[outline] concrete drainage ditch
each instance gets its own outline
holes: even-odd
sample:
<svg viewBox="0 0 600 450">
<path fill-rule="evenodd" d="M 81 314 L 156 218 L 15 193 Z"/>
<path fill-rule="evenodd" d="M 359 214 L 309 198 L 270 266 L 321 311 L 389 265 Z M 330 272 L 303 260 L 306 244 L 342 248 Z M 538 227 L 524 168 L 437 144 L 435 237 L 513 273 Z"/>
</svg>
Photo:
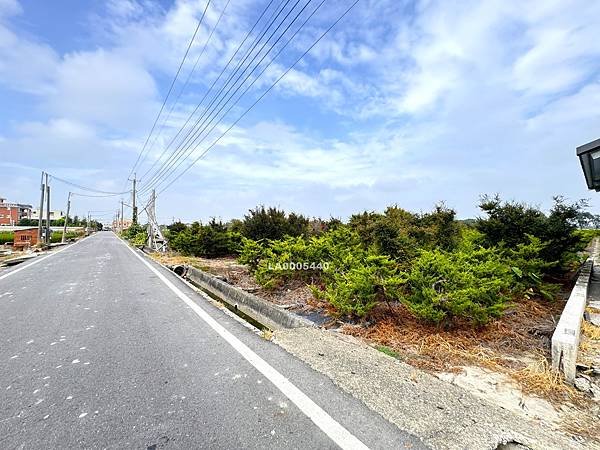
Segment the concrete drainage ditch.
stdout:
<svg viewBox="0 0 600 450">
<path fill-rule="evenodd" d="M 314 323 L 289 311 L 280 308 L 257 296 L 229 284 L 224 280 L 191 266 L 183 265 L 167 266 L 175 273 L 206 293 L 212 298 L 220 302 L 231 311 L 258 328 L 262 329 L 266 328 L 273 330 L 289 328 L 308 327 L 316 326 Z"/>
</svg>

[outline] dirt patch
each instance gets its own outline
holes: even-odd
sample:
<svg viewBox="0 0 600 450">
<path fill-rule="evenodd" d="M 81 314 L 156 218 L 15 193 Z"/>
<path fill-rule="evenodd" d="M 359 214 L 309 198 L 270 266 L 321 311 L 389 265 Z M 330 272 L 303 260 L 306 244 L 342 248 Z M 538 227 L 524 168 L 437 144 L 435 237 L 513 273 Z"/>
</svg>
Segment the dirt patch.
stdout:
<svg viewBox="0 0 600 450">
<path fill-rule="evenodd" d="M 449 330 L 443 330 L 436 326 L 423 324 L 416 319 L 401 304 L 376 310 L 374 321 L 367 326 L 353 325 L 344 325 L 343 332 L 389 347 L 399 354 L 400 358 L 412 365 L 433 372 L 461 372 L 465 366 L 476 366 L 510 375 L 526 393 L 542 396 L 558 403 L 566 401 L 583 402 L 583 396 L 563 383 L 558 374 L 553 374 L 548 363 L 551 346 L 551 337 L 555 327 L 556 319 L 565 304 L 561 302 L 549 302 L 530 299 L 517 303 L 500 319 L 480 328 L 465 327 Z"/>
<path fill-rule="evenodd" d="M 315 299 L 307 283 L 300 280 L 294 280 L 274 289 L 266 289 L 260 286 L 249 272 L 246 266 L 239 264 L 234 257 L 227 257 L 210 259 L 195 257 L 188 257 L 167 253 L 165 254 L 153 254 L 152 257 L 163 264 L 169 265 L 184 264 L 193 266 L 204 271 L 220 277 L 228 283 L 280 306 L 296 312 L 324 311 L 327 305 Z"/>
</svg>

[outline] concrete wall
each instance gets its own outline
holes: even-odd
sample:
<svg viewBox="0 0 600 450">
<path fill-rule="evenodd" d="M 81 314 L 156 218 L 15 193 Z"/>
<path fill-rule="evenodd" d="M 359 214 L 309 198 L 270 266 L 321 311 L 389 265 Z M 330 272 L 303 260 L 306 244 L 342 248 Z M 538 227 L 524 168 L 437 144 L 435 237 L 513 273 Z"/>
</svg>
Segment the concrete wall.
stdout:
<svg viewBox="0 0 600 450">
<path fill-rule="evenodd" d="M 190 266 L 187 266 L 186 277 L 194 284 L 211 294 L 217 297 L 224 302 L 255 320 L 271 329 L 292 328 L 307 326 L 313 326 L 312 322 L 280 308 L 252 294 L 248 293 L 217 278 L 212 275 Z"/>
<path fill-rule="evenodd" d="M 594 265 L 594 258 L 590 257 L 584 264 L 577 279 L 576 283 L 571 293 L 563 311 L 552 338 L 552 365 L 555 370 L 562 370 L 565 376 L 566 381 L 572 384 L 575 380 L 576 374 L 576 362 L 580 339 L 581 323 L 587 302 L 588 294 L 592 272 Z"/>
</svg>

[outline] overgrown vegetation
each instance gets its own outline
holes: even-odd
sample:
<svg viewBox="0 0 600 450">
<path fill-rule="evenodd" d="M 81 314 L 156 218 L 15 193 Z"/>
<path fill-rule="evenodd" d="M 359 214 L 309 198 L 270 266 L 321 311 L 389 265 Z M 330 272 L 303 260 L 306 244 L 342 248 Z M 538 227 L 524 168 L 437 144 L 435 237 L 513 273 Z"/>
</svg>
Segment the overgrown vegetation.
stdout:
<svg viewBox="0 0 600 450">
<path fill-rule="evenodd" d="M 190 226 L 177 222 L 168 227 L 167 236 L 169 240 L 169 244 L 173 250 L 177 251 L 184 255 L 189 256 L 215 257 L 232 255 L 236 255 L 239 251 L 241 244 L 241 236 L 238 232 L 232 231 L 223 223 L 212 219 L 207 225 L 203 225 L 196 221 Z"/>
<path fill-rule="evenodd" d="M 139 224 L 132 224 L 129 228 L 125 229 L 121 234 L 122 237 L 130 241 L 133 245 L 140 246 L 145 245 L 147 241 L 148 237 L 145 227 Z"/>
<path fill-rule="evenodd" d="M 317 235 L 297 232 L 279 239 L 262 237 L 258 240 L 244 237 L 239 261 L 249 267 L 260 285 L 271 289 L 293 279 L 302 279 L 311 285 L 315 296 L 331 305 L 333 314 L 355 320 L 366 319 L 377 305 L 403 304 L 414 316 L 425 321 L 449 327 L 468 322 L 478 327 L 501 315 L 512 302 L 539 297 L 551 302 L 557 291 L 557 286 L 546 281 L 547 275 L 566 271 L 580 260 L 578 252 L 584 248 L 592 233 L 577 231 L 577 223 L 586 206 L 584 202 L 570 204 L 558 196 L 547 215 L 538 208 L 515 202 L 504 202 L 498 197 L 484 197 L 480 205 L 484 216 L 470 223 L 456 220 L 454 211 L 440 203 L 431 213 L 415 214 L 395 206 L 387 208 L 384 213 L 366 212 L 352 216 L 347 224 L 339 224 Z M 272 223 L 265 208 L 251 218 L 260 222 Z M 281 212 L 276 215 L 281 219 L 287 216 Z"/>
<path fill-rule="evenodd" d="M 14 242 L 14 232 L 10 232 L 2 231 L 0 234 L 0 245 Z M 62 241 L 62 231 L 53 231 L 50 236 L 50 243 L 57 243 Z M 68 231 L 65 235 L 65 240 L 74 239 L 80 236 L 81 232 L 72 231 Z"/>
<path fill-rule="evenodd" d="M 58 243 L 62 241 L 62 235 L 63 235 L 62 231 L 53 231 L 50 236 L 50 242 L 53 243 Z M 71 239 L 75 239 L 83 234 L 81 232 L 69 231 L 65 233 L 65 240 L 67 241 Z"/>
<path fill-rule="evenodd" d="M 249 211 L 242 221 L 234 223 L 234 229 L 247 238 L 252 239 L 257 241 L 265 239 L 275 240 L 284 238 L 286 236 L 299 236 L 308 234 L 308 226 L 309 220 L 304 216 L 293 213 L 287 214 L 282 210 L 271 207 L 266 209 L 263 205 Z"/>
<path fill-rule="evenodd" d="M 70 217 L 68 223 L 68 227 L 88 227 L 87 218 L 80 218 L 76 214 L 74 217 Z M 19 221 L 18 226 L 38 226 L 38 219 L 30 219 L 24 218 Z M 64 226 L 65 219 L 64 217 L 59 219 L 49 221 L 52 227 L 60 227 Z M 98 230 L 98 231 L 102 230 L 102 224 L 95 220 L 90 220 L 90 226 Z"/>
</svg>

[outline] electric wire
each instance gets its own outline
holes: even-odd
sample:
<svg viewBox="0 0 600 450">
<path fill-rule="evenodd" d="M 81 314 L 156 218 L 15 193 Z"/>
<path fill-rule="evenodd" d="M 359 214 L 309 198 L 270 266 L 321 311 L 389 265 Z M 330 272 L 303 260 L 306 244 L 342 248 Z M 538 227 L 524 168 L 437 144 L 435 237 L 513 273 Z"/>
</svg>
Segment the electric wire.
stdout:
<svg viewBox="0 0 600 450">
<path fill-rule="evenodd" d="M 151 167 L 143 174 L 141 178 L 145 179 L 147 175 L 163 157 L 174 141 L 185 128 L 191 119 L 200 107 L 207 96 L 229 66 L 255 28 L 258 24 L 266 12 L 270 7 L 274 0 L 270 0 L 270 1 L 260 15 L 252 27 L 248 32 L 231 57 L 207 91 L 201 100 L 189 116 L 183 125 L 165 148 L 158 158 L 155 159 Z M 273 16 L 272 15 L 266 23 L 270 22 Z"/>
<path fill-rule="evenodd" d="M 154 138 L 145 156 L 139 164 L 141 168 L 147 157 L 150 153 L 162 131 L 165 127 L 182 95 L 189 83 L 193 74 L 194 73 L 201 58 L 204 54 L 209 43 L 214 33 L 222 19 L 227 8 L 231 0 L 227 0 L 227 1 L 224 7 L 221 11 L 217 20 L 205 42 L 202 49 L 198 55 L 192 69 L 189 73 L 184 83 L 164 120 L 157 133 L 155 133 Z M 155 162 L 152 167 L 156 164 L 156 159 Z M 207 5 L 211 2 L 209 1 Z"/>
<path fill-rule="evenodd" d="M 151 129 L 137 158 L 127 178 L 128 179 L 132 175 L 145 151 L 150 138 L 153 132 L 171 93 L 175 83 L 179 75 L 194 41 L 199 30 L 211 0 L 208 0 L 207 4 L 199 21 L 196 27 L 174 77 L 169 88 L 158 114 L 155 119 Z"/>
<path fill-rule="evenodd" d="M 239 85 L 236 85 L 240 79 L 247 71 L 271 39 L 279 30 L 301 0 L 297 0 L 277 27 L 266 40 L 247 66 L 237 77 L 232 85 L 218 101 L 212 109 L 208 109 L 214 104 L 224 87 L 223 86 L 219 92 L 208 106 L 200 118 L 196 121 L 195 130 L 192 134 L 188 133 L 188 137 L 180 144 L 181 147 L 175 159 L 161 169 L 161 172 L 157 173 L 156 177 L 169 177 L 173 172 L 173 166 L 178 167 L 182 164 L 176 164 L 188 157 L 190 153 L 188 151 L 191 145 L 198 140 L 202 133 L 214 120 L 222 110 L 226 107 L 228 103 L 255 71 L 269 54 L 275 47 L 312 1 L 308 0 L 283 31 L 272 44 L 267 51 L 254 66 Z M 156 185 L 161 180 L 153 180 L 150 186 L 145 186 L 147 191 L 152 185 Z M 206 116 L 206 118 L 201 124 L 200 121 Z"/>
<path fill-rule="evenodd" d="M 63 183 L 77 188 L 85 191 L 92 192 L 100 194 L 104 194 L 107 196 L 122 195 L 127 193 L 131 191 L 115 192 L 104 191 L 96 189 L 83 186 L 67 180 L 61 178 L 51 174 L 48 174 L 50 178 Z"/>
<path fill-rule="evenodd" d="M 177 170 L 185 161 L 222 121 L 231 110 L 243 97 L 262 75 L 271 65 L 307 23 L 322 6 L 326 0 L 322 0 L 312 12 L 308 16 L 296 31 L 289 37 L 285 43 L 264 67 L 251 83 L 246 88 L 215 124 L 209 130 L 199 142 L 198 140 L 202 133 L 217 117 L 222 110 L 226 107 L 228 103 L 262 62 L 270 52 L 271 49 L 264 55 L 259 62 L 247 76 L 234 92 L 229 96 L 227 100 L 210 120 L 203 128 L 200 133 L 196 132 L 192 141 L 188 141 L 187 147 L 177 160 L 171 166 L 167 174 L 156 185 L 160 184 Z M 293 23 L 290 23 L 285 31 L 273 45 L 273 49 L 278 41 L 282 38 Z M 296 18 L 299 16 L 310 2 L 310 0 L 300 12 Z M 180 158 L 185 155 L 183 159 Z"/>
<path fill-rule="evenodd" d="M 233 71 L 212 99 L 210 103 L 204 108 L 204 111 L 192 126 L 179 144 L 173 152 L 170 157 L 165 160 L 162 165 L 152 176 L 146 183 L 147 185 L 152 182 L 164 172 L 164 168 L 172 164 L 173 158 L 177 158 L 182 152 L 182 146 L 189 140 L 189 136 L 197 130 L 199 124 L 209 111 L 212 112 L 211 108 L 231 81 L 247 61 L 272 26 L 277 20 L 286 7 L 292 0 L 286 0 L 274 13 L 275 17 L 272 15 L 252 44 L 251 47 L 237 64 Z M 225 96 L 232 90 L 239 79 L 260 53 L 264 47 L 291 14 L 300 0 L 298 0 L 282 20 L 274 31 L 265 42 L 261 48 L 255 55 L 253 59 L 247 64 L 232 86 L 225 92 Z M 206 97 L 206 94 L 190 117 L 191 118 L 199 108 Z M 174 140 L 169 143 L 170 148 Z M 212 90 L 212 85 L 208 93 Z"/>
<path fill-rule="evenodd" d="M 247 114 L 250 111 L 288 74 L 332 29 L 353 9 L 360 0 L 356 0 L 318 37 L 302 54 L 299 58 L 295 60 L 277 80 L 259 97 L 214 141 L 182 172 L 172 180 L 162 189 L 157 193 L 156 198 L 167 189 L 177 180 L 182 176 L 202 158 Z"/>
</svg>

